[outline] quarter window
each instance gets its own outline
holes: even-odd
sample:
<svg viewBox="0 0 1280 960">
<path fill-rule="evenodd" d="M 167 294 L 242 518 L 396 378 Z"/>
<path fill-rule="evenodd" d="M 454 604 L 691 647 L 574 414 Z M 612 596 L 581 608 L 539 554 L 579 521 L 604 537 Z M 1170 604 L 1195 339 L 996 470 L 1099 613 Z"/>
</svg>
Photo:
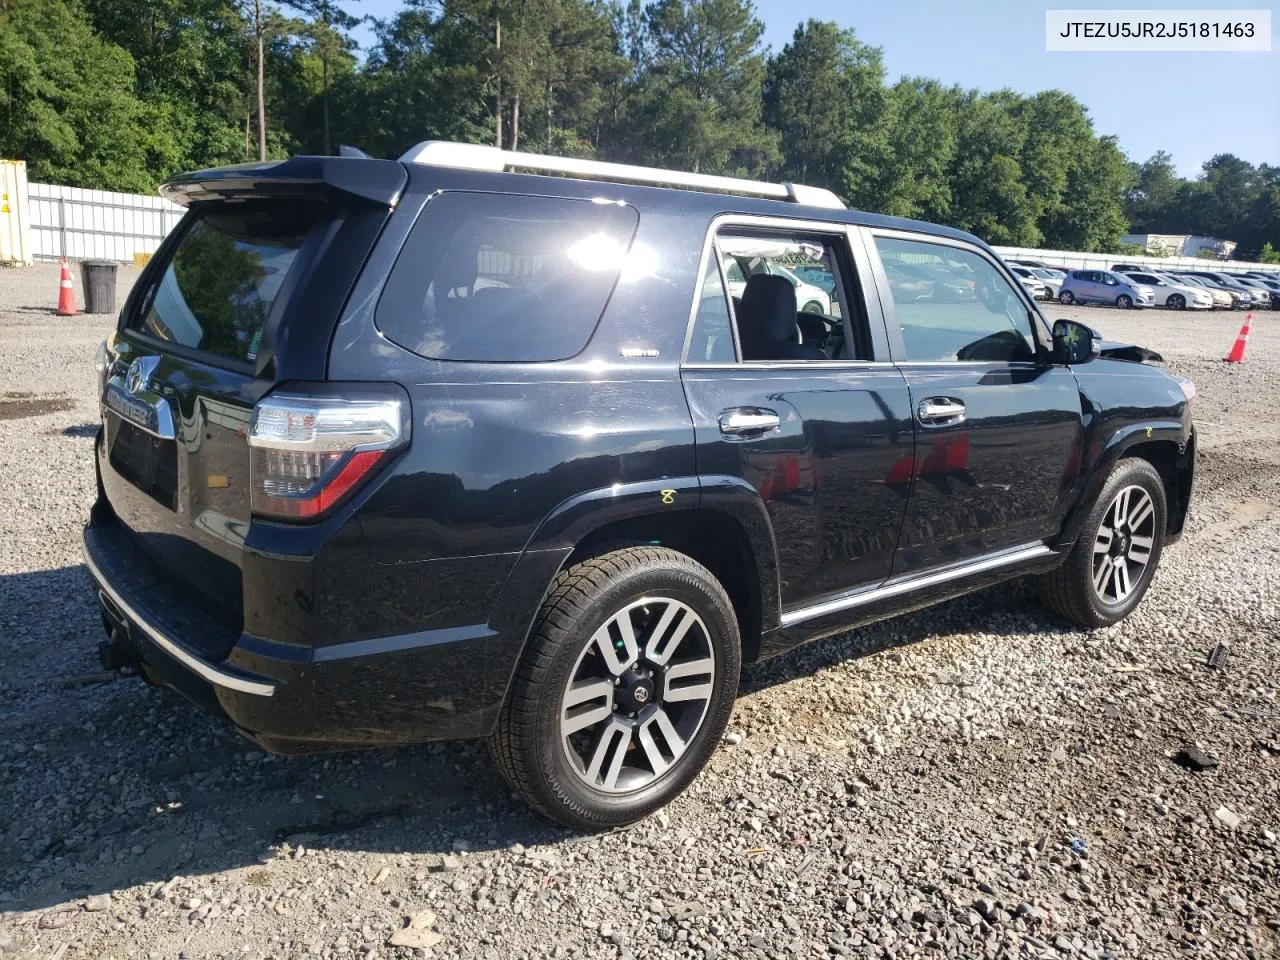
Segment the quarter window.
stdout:
<svg viewBox="0 0 1280 960">
<path fill-rule="evenodd" d="M 564 198 L 458 192 L 444 193 L 430 201 L 396 261 L 376 313 L 376 324 L 389 339 L 424 357 L 455 361 L 539 362 L 566 359 L 579 353 L 588 341 L 618 281 L 626 282 L 639 268 L 643 252 L 631 248 L 639 214 L 630 206 Z"/>
<path fill-rule="evenodd" d="M 988 260 L 972 251 L 944 244 L 877 236 L 875 241 L 885 269 L 908 361 L 1034 361 L 1035 344 L 1028 307 L 1004 276 Z"/>
</svg>

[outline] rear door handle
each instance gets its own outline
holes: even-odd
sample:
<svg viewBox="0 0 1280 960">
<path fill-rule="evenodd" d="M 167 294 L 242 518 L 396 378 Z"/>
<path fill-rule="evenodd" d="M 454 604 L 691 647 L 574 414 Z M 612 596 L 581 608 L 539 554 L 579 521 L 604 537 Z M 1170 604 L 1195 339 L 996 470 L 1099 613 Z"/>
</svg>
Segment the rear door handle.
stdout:
<svg viewBox="0 0 1280 960">
<path fill-rule="evenodd" d="M 720 431 L 726 438 L 740 440 L 759 437 L 779 427 L 781 422 L 779 415 L 772 410 L 750 407 L 742 407 L 724 411 L 717 417 Z"/>
<path fill-rule="evenodd" d="M 920 423 L 926 426 L 939 426 L 955 424 L 965 421 L 966 409 L 964 403 L 956 399 L 945 397 L 931 397 L 920 401 L 917 410 L 917 416 Z"/>
</svg>

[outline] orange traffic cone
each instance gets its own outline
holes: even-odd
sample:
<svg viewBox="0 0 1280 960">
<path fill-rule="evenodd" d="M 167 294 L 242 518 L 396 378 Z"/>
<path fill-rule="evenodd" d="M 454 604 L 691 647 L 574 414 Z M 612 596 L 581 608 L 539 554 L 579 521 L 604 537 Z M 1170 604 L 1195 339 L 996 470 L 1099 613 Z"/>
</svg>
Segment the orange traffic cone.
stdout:
<svg viewBox="0 0 1280 960">
<path fill-rule="evenodd" d="M 1225 360 L 1226 362 L 1235 363 L 1242 363 L 1244 359 L 1245 350 L 1250 330 L 1250 326 L 1252 317 L 1252 313 L 1246 314 L 1244 323 L 1233 346 Z"/>
<path fill-rule="evenodd" d="M 61 258 L 61 269 L 57 315 L 62 316 L 74 316 L 77 312 L 75 295 L 71 278 L 70 268 L 65 258 Z"/>
</svg>

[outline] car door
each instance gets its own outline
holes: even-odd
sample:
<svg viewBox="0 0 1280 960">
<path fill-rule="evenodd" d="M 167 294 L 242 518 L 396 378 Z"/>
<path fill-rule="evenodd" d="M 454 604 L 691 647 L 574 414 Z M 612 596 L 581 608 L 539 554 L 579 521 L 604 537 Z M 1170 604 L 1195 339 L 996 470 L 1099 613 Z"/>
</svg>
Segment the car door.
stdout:
<svg viewBox="0 0 1280 960">
<path fill-rule="evenodd" d="M 912 489 L 893 568 L 894 577 L 1040 542 L 1059 532 L 1068 506 L 1068 494 L 1079 473 L 1083 438 L 1081 400 L 1075 377 L 1066 366 L 1051 364 L 1049 334 L 1031 301 L 989 252 L 963 241 L 889 230 L 869 230 L 867 243 L 893 355 L 908 384 L 917 437 Z M 893 260 L 935 263 L 935 270 L 950 270 L 976 278 L 971 300 L 946 302 L 902 299 L 883 263 Z"/>
<path fill-rule="evenodd" d="M 702 263 L 702 280 L 681 375 L 695 426 L 697 467 L 705 491 L 723 485 L 752 487 L 764 502 L 774 531 L 783 612 L 860 585 L 877 584 L 889 576 L 907 498 L 914 439 L 906 378 L 890 361 L 883 321 L 870 325 L 862 288 L 867 272 L 864 253 L 859 267 L 844 226 L 767 218 L 732 217 L 718 221 L 708 237 Z M 832 309 L 827 315 L 799 314 L 792 284 L 764 271 L 752 272 L 736 302 L 725 297 L 728 264 L 749 256 L 807 265 L 830 272 Z M 768 288 L 781 311 L 763 315 L 754 293 Z M 761 320 L 777 321 L 776 338 L 760 337 Z"/>
<path fill-rule="evenodd" d="M 1091 302 L 1098 298 L 1098 291 L 1097 274 L 1093 271 L 1077 271 L 1072 274 L 1076 282 L 1072 285 L 1076 301 Z"/>
</svg>

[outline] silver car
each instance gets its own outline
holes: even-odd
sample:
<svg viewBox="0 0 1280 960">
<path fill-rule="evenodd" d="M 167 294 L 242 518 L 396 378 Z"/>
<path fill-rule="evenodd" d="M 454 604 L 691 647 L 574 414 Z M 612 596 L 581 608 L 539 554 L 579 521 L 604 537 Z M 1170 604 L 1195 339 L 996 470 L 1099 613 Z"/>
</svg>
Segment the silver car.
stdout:
<svg viewBox="0 0 1280 960">
<path fill-rule="evenodd" d="M 1148 307 L 1154 305 L 1155 295 L 1152 287 L 1134 282 L 1122 275 L 1110 271 L 1109 270 L 1072 270 L 1062 284 L 1058 299 L 1064 305 L 1075 303 L 1106 303 L 1123 309 Z"/>
</svg>

